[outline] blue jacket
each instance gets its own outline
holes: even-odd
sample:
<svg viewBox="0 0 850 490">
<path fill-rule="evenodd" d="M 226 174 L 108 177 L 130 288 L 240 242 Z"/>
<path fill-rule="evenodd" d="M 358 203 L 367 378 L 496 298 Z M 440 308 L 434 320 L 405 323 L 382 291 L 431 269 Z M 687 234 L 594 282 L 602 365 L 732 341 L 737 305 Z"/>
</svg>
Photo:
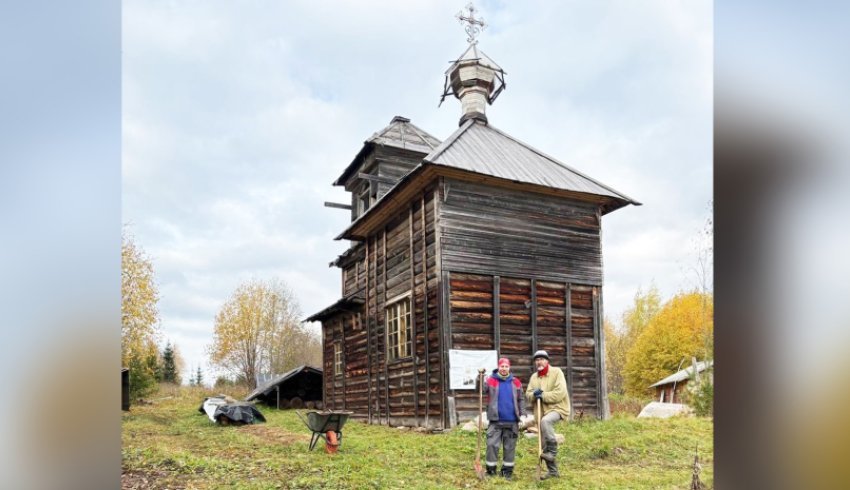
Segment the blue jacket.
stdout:
<svg viewBox="0 0 850 490">
<path fill-rule="evenodd" d="M 494 369 L 492 375 L 487 377 L 485 381 L 485 386 L 488 398 L 487 409 L 486 409 L 489 422 L 499 422 L 499 396 L 500 386 L 504 386 L 501 379 L 498 375 L 498 369 Z M 524 398 L 521 382 L 517 378 L 510 374 L 509 379 L 512 392 L 513 409 L 517 421 L 523 416 L 527 414 L 525 407 L 525 396 Z"/>
</svg>

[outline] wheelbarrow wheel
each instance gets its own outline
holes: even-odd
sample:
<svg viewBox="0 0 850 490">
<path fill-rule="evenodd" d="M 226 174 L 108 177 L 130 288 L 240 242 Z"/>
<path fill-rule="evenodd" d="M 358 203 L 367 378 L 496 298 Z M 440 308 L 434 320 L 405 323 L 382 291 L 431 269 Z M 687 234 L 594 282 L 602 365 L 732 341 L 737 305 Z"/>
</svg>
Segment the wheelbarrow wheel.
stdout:
<svg viewBox="0 0 850 490">
<path fill-rule="evenodd" d="M 337 453 L 339 447 L 339 443 L 336 432 L 332 431 L 327 431 L 325 439 L 325 451 L 329 454 L 333 454 Z"/>
</svg>

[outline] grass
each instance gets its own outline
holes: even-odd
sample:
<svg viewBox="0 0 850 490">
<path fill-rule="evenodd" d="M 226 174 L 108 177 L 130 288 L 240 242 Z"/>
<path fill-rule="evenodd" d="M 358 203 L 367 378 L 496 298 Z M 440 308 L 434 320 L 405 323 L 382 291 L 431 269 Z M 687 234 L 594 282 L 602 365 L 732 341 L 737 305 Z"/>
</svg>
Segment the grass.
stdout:
<svg viewBox="0 0 850 490">
<path fill-rule="evenodd" d="M 360 488 L 527 488 L 689 488 L 694 450 L 698 445 L 703 469 L 701 479 L 711 487 L 713 480 L 713 421 L 706 418 L 640 419 L 622 415 L 606 421 L 587 421 L 556 426 L 566 439 L 559 452 L 560 480 L 535 482 L 537 439 L 521 438 L 518 444 L 514 482 L 508 483 L 500 478 L 480 482 L 473 471 L 477 435 L 456 430 L 445 434 L 425 434 L 350 421 L 345 427 L 342 445 L 337 455 L 324 454 L 322 440 L 313 452 L 308 451 L 310 434 L 293 411 L 260 407 L 268 423 L 237 427 L 215 425 L 196 410 L 208 392 L 198 388 L 175 388 L 152 397 L 154 404 L 133 406 L 122 420 L 123 488 L 271 489 Z"/>
</svg>

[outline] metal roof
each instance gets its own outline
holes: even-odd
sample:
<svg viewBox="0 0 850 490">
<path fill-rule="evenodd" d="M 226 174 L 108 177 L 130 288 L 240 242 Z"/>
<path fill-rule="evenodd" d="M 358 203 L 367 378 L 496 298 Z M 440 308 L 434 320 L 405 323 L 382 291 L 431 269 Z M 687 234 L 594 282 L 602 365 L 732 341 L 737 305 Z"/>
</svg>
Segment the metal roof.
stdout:
<svg viewBox="0 0 850 490">
<path fill-rule="evenodd" d="M 394 116 L 389 125 L 375 133 L 365 141 L 364 145 L 342 174 L 336 180 L 332 185 L 345 185 L 345 182 L 361 163 L 367 152 L 376 145 L 385 146 L 418 152 L 426 155 L 440 144 L 440 140 L 411 123 L 409 119 L 401 116 Z"/>
<path fill-rule="evenodd" d="M 659 386 L 675 382 L 680 382 L 689 379 L 693 370 L 693 366 L 690 366 L 673 374 L 650 386 L 650 388 Z M 708 368 L 713 366 L 713 361 L 703 361 L 701 362 L 697 362 L 697 372 L 703 372 Z"/>
<path fill-rule="evenodd" d="M 630 204 L 639 205 L 642 204 L 617 191 L 579 172 L 538 150 L 518 140 L 487 124 L 473 120 L 468 120 L 451 136 L 422 160 L 427 163 L 455 168 L 518 182 L 539 185 L 563 190 L 611 197 L 623 201 L 623 205 Z"/>
<path fill-rule="evenodd" d="M 445 74 L 448 75 L 454 70 L 457 65 L 467 62 L 477 61 L 480 65 L 485 66 L 494 70 L 504 72 L 502 68 L 482 51 L 478 49 L 477 44 L 471 44 L 457 60 L 453 61 L 451 66 L 446 70 Z"/>
<path fill-rule="evenodd" d="M 320 369 L 309 366 L 303 365 L 289 371 L 282 375 L 264 384 L 253 391 L 244 399 L 247 401 L 251 401 L 261 395 L 268 395 L 271 390 L 277 385 L 293 377 L 302 371 L 311 372 L 315 374 L 322 375 L 323 371 Z"/>
</svg>

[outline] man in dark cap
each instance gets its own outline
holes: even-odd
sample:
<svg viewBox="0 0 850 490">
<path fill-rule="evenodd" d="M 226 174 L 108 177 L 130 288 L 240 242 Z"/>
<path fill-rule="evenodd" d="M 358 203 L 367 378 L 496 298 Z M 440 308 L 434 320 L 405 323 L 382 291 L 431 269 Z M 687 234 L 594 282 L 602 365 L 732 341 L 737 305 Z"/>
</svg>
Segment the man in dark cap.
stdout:
<svg viewBox="0 0 850 490">
<path fill-rule="evenodd" d="M 486 470 L 488 476 L 495 476 L 500 444 L 503 449 L 503 453 L 501 475 L 508 480 L 512 478 L 517 440 L 519 436 L 518 423 L 521 417 L 526 415 L 525 402 L 520 381 L 511 374 L 510 368 L 511 364 L 509 358 L 499 358 L 498 363 L 498 369 L 494 369 L 491 375 L 487 377 L 485 384 L 488 393 L 487 416 L 490 423 L 487 431 Z"/>
<path fill-rule="evenodd" d="M 556 459 L 557 453 L 557 441 L 555 437 L 554 424 L 560 420 L 569 418 L 570 410 L 569 397 L 565 377 L 561 369 L 549 365 L 549 354 L 544 350 L 538 350 L 534 355 L 534 364 L 537 371 L 531 376 L 526 393 L 529 402 L 534 404 L 535 416 L 541 417 L 541 432 L 538 436 L 543 438 L 543 453 L 540 457 L 545 461 L 548 472 L 542 479 L 559 476 Z M 542 401 L 542 414 L 537 413 L 537 399 Z"/>
</svg>

